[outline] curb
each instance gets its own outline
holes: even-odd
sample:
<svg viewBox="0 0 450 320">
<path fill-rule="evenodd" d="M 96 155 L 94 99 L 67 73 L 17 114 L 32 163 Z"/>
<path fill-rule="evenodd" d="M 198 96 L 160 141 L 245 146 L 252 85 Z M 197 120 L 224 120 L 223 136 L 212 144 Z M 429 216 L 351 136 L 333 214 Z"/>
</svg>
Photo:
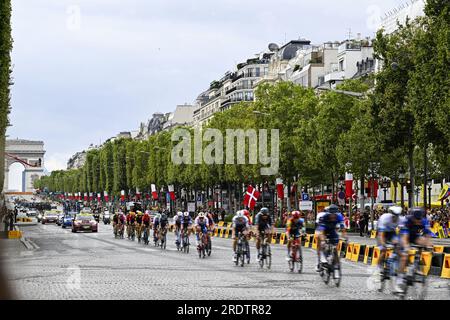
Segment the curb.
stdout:
<svg viewBox="0 0 450 320">
<path fill-rule="evenodd" d="M 39 249 L 39 247 L 33 242 L 27 238 L 24 237 L 23 232 L 22 233 L 22 238 L 21 236 L 20 240 L 22 243 L 27 249 L 28 250 L 32 250 Z M 16 224 L 14 227 L 15 230 L 21 231 L 20 230 Z"/>
</svg>

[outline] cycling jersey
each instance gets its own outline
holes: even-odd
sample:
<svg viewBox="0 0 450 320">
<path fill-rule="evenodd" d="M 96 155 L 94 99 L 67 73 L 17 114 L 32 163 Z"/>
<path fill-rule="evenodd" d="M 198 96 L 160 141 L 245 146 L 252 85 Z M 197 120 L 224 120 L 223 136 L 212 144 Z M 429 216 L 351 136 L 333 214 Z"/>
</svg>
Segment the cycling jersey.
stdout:
<svg viewBox="0 0 450 320">
<path fill-rule="evenodd" d="M 202 233 L 206 233 L 207 231 L 207 227 L 209 223 L 208 220 L 209 219 L 205 217 L 201 222 L 198 216 L 195 220 L 194 224 L 197 226 L 199 226 L 201 229 Z"/>
<path fill-rule="evenodd" d="M 401 235 L 405 235 L 405 234 L 409 236 L 409 243 L 415 243 L 417 239 L 423 235 L 423 234 L 433 236 L 433 233 L 430 229 L 429 221 L 425 218 L 421 219 L 417 224 L 417 220 L 412 216 L 406 216 L 401 222 L 399 226 Z"/>
<path fill-rule="evenodd" d="M 151 215 L 145 214 L 142 219 L 142 220 L 145 226 L 146 224 L 147 228 L 150 224 L 150 216 Z"/>
<path fill-rule="evenodd" d="M 113 216 L 113 222 L 117 224 L 119 220 L 119 216 L 117 214 Z"/>
<path fill-rule="evenodd" d="M 236 232 L 235 234 L 239 233 L 237 232 L 241 232 L 244 230 L 249 227 L 249 222 L 247 217 L 245 216 L 242 217 L 234 216 L 232 221 L 232 225 Z"/>
<path fill-rule="evenodd" d="M 331 243 L 336 244 L 338 243 L 339 236 L 336 231 L 336 227 L 339 225 L 340 229 L 344 229 L 344 219 L 341 213 L 327 213 L 321 217 L 320 220 L 320 224 L 318 230 L 320 231 L 324 231 L 326 236 L 330 241 Z"/>
<path fill-rule="evenodd" d="M 120 214 L 119 217 L 120 222 L 123 224 L 125 223 L 125 216 L 122 214 Z"/>
<path fill-rule="evenodd" d="M 184 229 L 188 228 L 192 223 L 192 219 L 189 215 L 188 217 L 183 216 L 181 219 L 181 223 Z"/>
<path fill-rule="evenodd" d="M 129 217 L 129 221 L 132 225 L 136 220 L 136 214 L 134 212 L 130 212 Z"/>
<path fill-rule="evenodd" d="M 180 228 L 181 227 L 181 223 L 182 217 L 178 216 L 175 216 L 174 219 L 174 224 L 175 224 L 177 228 Z"/>
<path fill-rule="evenodd" d="M 137 215 L 136 217 L 136 221 L 138 224 L 142 224 L 143 219 L 143 215 Z"/>
<path fill-rule="evenodd" d="M 380 218 L 378 222 L 377 229 L 380 232 L 384 233 L 384 236 L 386 243 L 392 243 L 395 239 L 396 241 L 397 237 L 396 230 L 400 222 L 403 218 L 404 217 L 399 217 L 396 222 L 394 220 L 396 216 L 391 213 L 384 213 Z"/>
<path fill-rule="evenodd" d="M 255 224 L 257 227 L 258 231 L 260 231 L 260 232 L 270 228 L 272 225 L 272 217 L 271 219 L 270 215 L 263 215 L 262 213 L 258 213 L 255 218 Z"/>
<path fill-rule="evenodd" d="M 294 236 L 296 238 L 300 237 L 301 231 L 304 231 L 304 224 L 305 226 L 304 219 L 302 218 L 300 218 L 296 221 L 292 218 L 287 221 L 286 228 L 290 236 Z"/>
<path fill-rule="evenodd" d="M 214 222 L 212 214 L 208 214 L 207 216 L 208 220 L 208 224 L 211 228 L 214 227 Z"/>
</svg>

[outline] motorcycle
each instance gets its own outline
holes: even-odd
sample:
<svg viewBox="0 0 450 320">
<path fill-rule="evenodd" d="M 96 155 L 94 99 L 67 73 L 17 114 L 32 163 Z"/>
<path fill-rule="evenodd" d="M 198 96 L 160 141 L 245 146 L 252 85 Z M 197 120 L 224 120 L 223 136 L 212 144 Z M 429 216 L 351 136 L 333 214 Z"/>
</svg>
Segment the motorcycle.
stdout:
<svg viewBox="0 0 450 320">
<path fill-rule="evenodd" d="M 110 214 L 109 212 L 105 212 L 103 215 L 103 222 L 106 226 L 106 224 L 110 224 L 111 222 Z"/>
</svg>

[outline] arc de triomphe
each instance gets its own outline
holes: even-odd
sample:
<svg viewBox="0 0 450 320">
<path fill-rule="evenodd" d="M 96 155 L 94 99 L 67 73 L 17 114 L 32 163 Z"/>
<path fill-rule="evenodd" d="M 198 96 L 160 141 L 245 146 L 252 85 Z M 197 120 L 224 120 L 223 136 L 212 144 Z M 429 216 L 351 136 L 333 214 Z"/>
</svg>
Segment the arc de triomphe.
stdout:
<svg viewBox="0 0 450 320">
<path fill-rule="evenodd" d="M 45 153 L 44 148 L 44 142 L 40 141 L 33 141 L 18 139 L 13 140 L 6 140 L 5 157 L 5 189 L 8 189 L 8 185 L 9 167 L 14 163 L 21 163 L 25 169 L 22 178 L 22 192 L 30 192 L 34 191 L 33 182 L 44 174 L 44 157 Z"/>
</svg>

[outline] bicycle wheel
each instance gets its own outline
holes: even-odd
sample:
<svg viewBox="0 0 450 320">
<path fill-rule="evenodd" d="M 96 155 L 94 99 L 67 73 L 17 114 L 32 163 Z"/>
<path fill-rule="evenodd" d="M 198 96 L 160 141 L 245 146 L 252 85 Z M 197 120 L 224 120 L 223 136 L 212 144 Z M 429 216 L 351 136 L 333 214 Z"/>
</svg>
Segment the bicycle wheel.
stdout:
<svg viewBox="0 0 450 320">
<path fill-rule="evenodd" d="M 299 245 L 297 252 L 296 262 L 297 266 L 297 271 L 298 273 L 302 273 L 303 267 L 303 260 L 301 248 Z"/>
<path fill-rule="evenodd" d="M 258 261 L 261 269 L 262 267 L 263 269 L 265 260 L 266 254 L 266 250 L 265 245 L 262 245 L 259 258 L 258 260 L 260 261 Z"/>
<path fill-rule="evenodd" d="M 207 255 L 210 256 L 212 252 L 212 246 L 211 239 L 212 238 L 208 237 L 207 250 Z"/>
<path fill-rule="evenodd" d="M 418 269 L 415 269 L 415 272 L 413 278 L 413 282 L 416 295 L 415 299 L 416 298 L 419 300 L 423 300 L 426 298 L 427 292 L 427 277 L 424 272 L 424 266 L 422 262 L 419 262 L 421 263 L 417 265 Z"/>
<path fill-rule="evenodd" d="M 341 267 L 338 255 L 336 249 L 334 249 L 333 255 L 334 255 L 332 267 L 333 276 L 333 280 L 337 288 L 338 287 L 340 286 L 342 276 Z"/>
<path fill-rule="evenodd" d="M 247 264 L 250 264 L 251 257 L 250 256 L 250 247 L 248 242 L 246 242 L 246 252 Z"/>
<path fill-rule="evenodd" d="M 161 245 L 162 249 L 165 250 L 166 248 L 166 243 L 167 241 L 166 234 L 164 234 Z"/>
<path fill-rule="evenodd" d="M 270 269 L 271 267 L 272 258 L 271 253 L 271 249 L 269 245 L 266 245 L 266 250 L 265 255 L 266 265 L 267 269 Z"/>
</svg>

